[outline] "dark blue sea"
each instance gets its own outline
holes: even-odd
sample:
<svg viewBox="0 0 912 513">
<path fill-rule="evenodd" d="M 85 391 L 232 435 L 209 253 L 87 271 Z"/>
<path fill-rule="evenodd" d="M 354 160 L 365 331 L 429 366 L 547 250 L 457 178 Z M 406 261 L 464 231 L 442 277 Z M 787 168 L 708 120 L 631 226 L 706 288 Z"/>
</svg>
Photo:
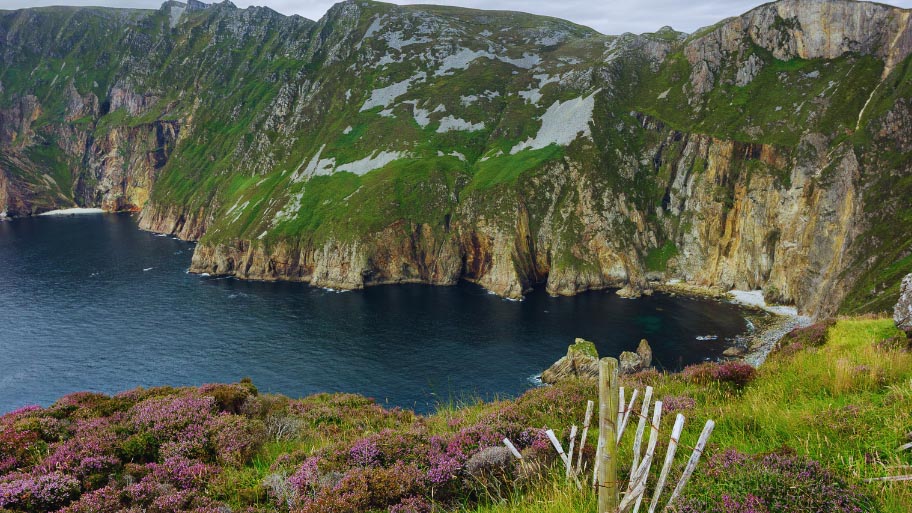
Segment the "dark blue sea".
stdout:
<svg viewBox="0 0 912 513">
<path fill-rule="evenodd" d="M 641 338 L 649 339 L 659 365 L 671 369 L 720 355 L 729 339 L 748 330 L 740 309 L 730 304 L 661 295 L 632 300 L 621 299 L 611 291 L 585 293 L 574 297 L 551 297 L 539 289 L 520 302 L 504 300 L 468 283 L 450 287 L 414 285 L 381 286 L 353 292 L 332 292 L 297 283 L 260 283 L 187 274 L 194 244 L 138 230 L 134 217 L 124 213 L 22 219 L 0 223 L 0 414 L 27 404 L 48 405 L 63 394 L 85 390 L 113 393 L 139 386 L 192 385 L 251 377 L 261 392 L 275 392 L 297 397 L 319 392 L 355 392 L 375 398 L 378 402 L 426 411 L 443 401 L 514 396 L 535 385 L 533 377 L 559 358 L 576 336 L 594 340 L 603 356 L 634 349 Z M 700 335 L 718 335 L 717 341 L 697 341 Z"/>
</svg>

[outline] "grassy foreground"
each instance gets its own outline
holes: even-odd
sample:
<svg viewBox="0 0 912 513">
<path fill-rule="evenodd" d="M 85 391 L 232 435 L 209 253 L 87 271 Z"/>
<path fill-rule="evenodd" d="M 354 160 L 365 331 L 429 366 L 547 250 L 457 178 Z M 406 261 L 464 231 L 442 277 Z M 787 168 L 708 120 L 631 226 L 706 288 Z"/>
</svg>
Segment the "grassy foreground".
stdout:
<svg viewBox="0 0 912 513">
<path fill-rule="evenodd" d="M 112 397 L 86 393 L 68 395 L 49 408 L 30 407 L 0 417 L 0 511 L 199 511 L 262 511 L 423 513 L 432 511 L 523 512 L 595 512 L 594 494 L 567 484 L 542 429 L 550 426 L 567 445 L 570 424 L 581 424 L 586 399 L 595 398 L 595 384 L 574 382 L 533 390 L 514 400 L 445 407 L 427 418 L 400 409 L 386 410 L 364 398 L 350 395 L 319 395 L 298 400 L 258 393 L 249 381 L 230 385 L 132 390 Z M 910 483 L 863 483 L 862 478 L 911 473 L 912 452 L 897 453 L 912 425 L 912 354 L 889 319 L 865 318 L 814 326 L 783 340 L 783 347 L 756 373 L 736 365 L 702 365 L 675 376 L 646 372 L 624 378 L 626 388 L 653 386 L 665 405 L 661 434 L 666 440 L 676 411 L 688 417 L 681 446 L 693 446 L 706 418 L 718 422 L 698 471 L 674 509 L 681 512 L 907 512 L 912 500 Z M 499 442 L 509 435 L 530 462 L 521 468 Z M 590 462 L 597 433 L 591 431 L 584 452 L 584 462 Z M 632 434 L 621 443 L 621 461 L 629 461 Z M 680 450 L 672 479 L 680 472 L 689 449 Z"/>
</svg>

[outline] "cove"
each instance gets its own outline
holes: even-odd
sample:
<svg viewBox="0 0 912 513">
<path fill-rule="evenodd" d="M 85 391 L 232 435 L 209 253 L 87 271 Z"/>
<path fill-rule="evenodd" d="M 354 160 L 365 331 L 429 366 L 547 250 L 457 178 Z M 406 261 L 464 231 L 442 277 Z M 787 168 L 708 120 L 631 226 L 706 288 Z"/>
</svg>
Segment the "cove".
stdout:
<svg viewBox="0 0 912 513">
<path fill-rule="evenodd" d="M 0 414 L 27 404 L 47 405 L 63 394 L 85 390 L 113 393 L 139 386 L 188 385 L 252 378 L 260 390 L 297 397 L 320 392 L 354 392 L 375 398 L 379 403 L 428 411 L 441 402 L 477 397 L 486 399 L 516 395 L 534 385 L 533 377 L 563 355 L 575 336 L 595 341 L 600 354 L 611 355 L 634 349 L 641 338 L 648 338 L 659 366 L 670 369 L 719 356 L 729 340 L 747 331 L 747 323 L 736 305 L 659 294 L 635 300 L 622 299 L 611 291 L 590 292 L 571 297 L 550 297 L 540 289 L 519 302 L 504 300 L 472 284 L 443 287 L 420 285 L 381 286 L 353 292 L 333 292 L 298 283 L 262 283 L 186 274 L 194 244 L 138 230 L 131 214 L 24 218 L 0 224 Z M 718 335 L 715 341 L 696 340 L 703 335 Z"/>
</svg>

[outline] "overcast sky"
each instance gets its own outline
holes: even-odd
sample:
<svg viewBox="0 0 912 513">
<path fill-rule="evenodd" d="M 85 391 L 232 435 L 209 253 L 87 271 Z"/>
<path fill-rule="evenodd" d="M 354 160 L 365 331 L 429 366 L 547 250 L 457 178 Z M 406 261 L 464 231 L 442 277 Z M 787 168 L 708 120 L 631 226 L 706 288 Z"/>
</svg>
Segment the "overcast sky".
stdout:
<svg viewBox="0 0 912 513">
<path fill-rule="evenodd" d="M 684 32 L 692 32 L 697 28 L 712 24 L 724 18 L 742 13 L 764 2 L 759 0 L 433 0 L 421 2 L 394 0 L 394 4 L 433 3 L 488 9 L 516 10 L 564 18 L 593 28 L 607 34 L 652 32 L 667 24 Z M 298 14 L 314 20 L 319 19 L 335 1 L 331 0 L 232 0 L 239 8 L 251 5 L 265 5 L 284 14 Z M 7 9 L 51 5 L 98 5 L 126 7 L 158 8 L 162 2 L 158 0 L 0 0 L 0 8 Z M 903 7 L 912 7 L 912 0 L 894 0 L 889 3 Z"/>
</svg>

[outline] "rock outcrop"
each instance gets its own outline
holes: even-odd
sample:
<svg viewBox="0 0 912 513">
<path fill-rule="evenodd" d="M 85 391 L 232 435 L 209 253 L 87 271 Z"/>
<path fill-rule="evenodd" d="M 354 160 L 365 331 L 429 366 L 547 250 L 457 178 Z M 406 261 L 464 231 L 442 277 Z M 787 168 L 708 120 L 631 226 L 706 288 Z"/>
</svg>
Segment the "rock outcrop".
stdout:
<svg viewBox="0 0 912 513">
<path fill-rule="evenodd" d="M 620 354 L 619 359 L 619 372 L 622 374 L 632 374 L 649 368 L 652 364 L 652 350 L 647 340 L 642 339 L 638 345 L 636 352 L 625 351 Z"/>
<path fill-rule="evenodd" d="M 899 301 L 895 305 L 893 317 L 894 321 L 899 329 L 906 333 L 908 337 L 912 338 L 912 274 L 908 274 L 902 281 Z"/>
<path fill-rule="evenodd" d="M 541 377 L 542 383 L 553 384 L 566 379 L 598 379 L 599 371 L 599 358 L 595 346 L 592 342 L 577 338 L 574 344 L 569 346 L 567 354 L 542 373 Z"/>
</svg>

